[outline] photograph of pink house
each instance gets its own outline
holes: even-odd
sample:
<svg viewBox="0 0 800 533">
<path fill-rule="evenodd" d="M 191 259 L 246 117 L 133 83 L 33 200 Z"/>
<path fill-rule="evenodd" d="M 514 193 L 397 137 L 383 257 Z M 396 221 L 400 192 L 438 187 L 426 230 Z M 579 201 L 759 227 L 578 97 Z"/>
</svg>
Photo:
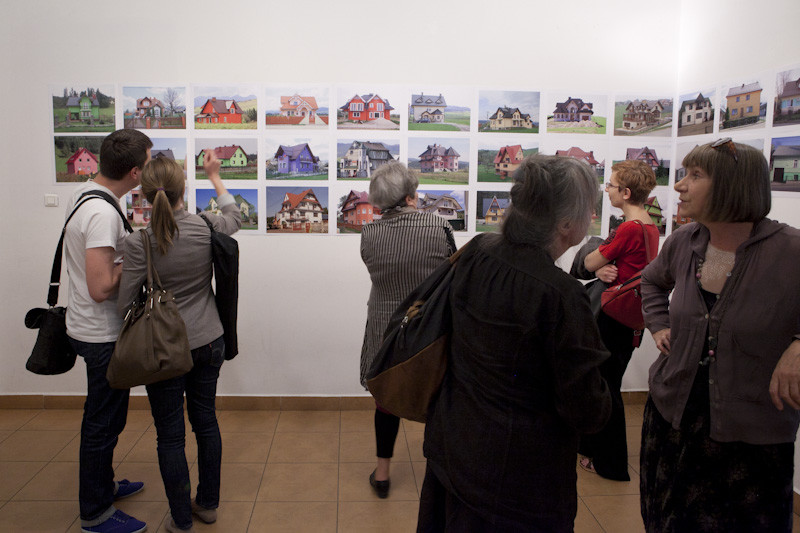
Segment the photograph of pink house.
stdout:
<svg viewBox="0 0 800 533">
<path fill-rule="evenodd" d="M 67 160 L 67 173 L 78 175 L 92 175 L 97 173 L 99 161 L 97 156 L 85 148 L 81 147 Z"/>
<path fill-rule="evenodd" d="M 363 226 L 381 218 L 381 211 L 369 203 L 369 193 L 365 191 L 350 190 L 348 194 L 340 199 L 339 210 L 339 215 L 337 218 L 337 232 L 342 233 L 360 233 Z"/>
<path fill-rule="evenodd" d="M 423 153 L 419 155 L 420 163 L 420 168 L 422 173 L 437 172 L 454 172 L 459 170 L 459 159 L 461 156 L 452 146 L 446 148 L 443 146 L 435 143 L 427 146 L 427 148 Z"/>
</svg>

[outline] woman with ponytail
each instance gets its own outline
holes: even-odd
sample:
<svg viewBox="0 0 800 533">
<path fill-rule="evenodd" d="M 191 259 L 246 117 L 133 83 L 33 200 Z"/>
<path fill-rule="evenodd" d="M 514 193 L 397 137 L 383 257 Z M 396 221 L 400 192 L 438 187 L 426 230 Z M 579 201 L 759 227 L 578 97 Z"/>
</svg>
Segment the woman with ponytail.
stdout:
<svg viewBox="0 0 800 533">
<path fill-rule="evenodd" d="M 144 229 L 150 236 L 152 261 L 164 286 L 173 292 L 180 313 L 185 323 L 194 364 L 193 369 L 185 375 L 146 386 L 157 434 L 159 464 L 172 517 L 165 525 L 167 532 L 193 531 L 192 513 L 205 523 L 215 522 L 219 499 L 221 454 L 221 439 L 215 411 L 216 384 L 224 357 L 223 329 L 218 314 L 212 289 L 212 259 L 209 227 L 201 217 L 187 212 L 184 204 L 185 178 L 183 170 L 175 161 L 162 157 L 150 161 L 144 168 L 141 179 L 142 192 L 152 207 L 150 224 Z M 129 235 L 125 243 L 118 304 L 120 312 L 124 313 L 137 296 L 146 278 L 147 262 L 139 232 Z M 205 151 L 203 168 L 215 189 L 221 214 L 202 213 L 216 231 L 230 235 L 241 227 L 241 215 L 233 197 L 225 188 L 219 174 L 220 162 L 212 151 Z M 199 481 L 195 499 L 191 500 L 191 488 L 185 450 L 185 432 L 183 412 L 184 392 L 186 396 L 188 417 L 197 440 Z"/>
<path fill-rule="evenodd" d="M 577 159 L 536 155 L 526 158 L 514 174 L 510 205 L 500 233 L 490 234 L 463 252 L 456 265 L 450 291 L 452 326 L 450 357 L 440 394 L 428 414 L 423 449 L 428 462 L 420 500 L 418 532 L 470 531 L 537 532 L 572 532 L 577 508 L 576 457 L 579 434 L 602 429 L 610 413 L 610 394 L 598 368 L 607 357 L 582 284 L 553 264 L 557 258 L 585 237 L 598 194 L 597 181 L 590 167 Z"/>
</svg>

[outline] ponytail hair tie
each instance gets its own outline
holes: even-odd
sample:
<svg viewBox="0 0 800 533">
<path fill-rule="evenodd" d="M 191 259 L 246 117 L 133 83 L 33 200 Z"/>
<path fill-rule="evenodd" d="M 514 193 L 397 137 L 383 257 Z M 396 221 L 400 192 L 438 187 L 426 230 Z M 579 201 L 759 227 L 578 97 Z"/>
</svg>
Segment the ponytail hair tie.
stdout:
<svg viewBox="0 0 800 533">
<path fill-rule="evenodd" d="M 163 191 L 165 190 L 164 187 L 158 187 L 157 190 L 159 191 Z"/>
</svg>

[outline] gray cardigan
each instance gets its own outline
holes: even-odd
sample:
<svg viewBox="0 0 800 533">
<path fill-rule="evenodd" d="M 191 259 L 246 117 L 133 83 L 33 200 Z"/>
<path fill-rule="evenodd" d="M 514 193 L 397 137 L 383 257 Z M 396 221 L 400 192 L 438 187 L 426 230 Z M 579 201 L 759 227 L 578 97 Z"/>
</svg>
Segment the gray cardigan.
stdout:
<svg viewBox="0 0 800 533">
<path fill-rule="evenodd" d="M 151 241 L 151 253 L 154 265 L 164 287 L 173 292 L 180 313 L 186 325 L 190 348 L 194 349 L 212 342 L 224 333 L 218 314 L 211 285 L 212 273 L 210 230 L 200 216 L 180 210 L 174 213 L 179 232 L 173 237 L 173 244 L 166 255 L 160 255 L 152 230 L 149 226 L 141 231 L 147 231 Z M 118 309 L 123 316 L 146 280 L 146 257 L 138 231 L 127 237 L 124 248 L 122 277 L 119 290 Z M 221 208 L 223 215 L 203 214 L 212 224 L 216 231 L 230 235 L 236 232 L 241 226 L 241 216 L 235 203 L 230 203 Z"/>
<path fill-rule="evenodd" d="M 641 285 L 644 317 L 648 329 L 654 333 L 665 328 L 671 328 L 671 355 L 660 354 L 650 370 L 650 393 L 659 413 L 678 430 L 708 335 L 717 346 L 709 368 L 711 438 L 721 442 L 741 441 L 755 445 L 794 442 L 800 421 L 800 412 L 787 406 L 780 412 L 771 402 L 768 390 L 772 374 L 781 355 L 794 340 L 800 338 L 800 273 L 797 263 L 800 253 L 800 230 L 765 218 L 756 224 L 749 239 L 736 250 L 735 266 L 712 310 L 708 312 L 695 277 L 698 263 L 703 260 L 710 235 L 703 225 L 692 223 L 674 232 L 665 242 L 660 254 L 643 272 Z"/>
</svg>

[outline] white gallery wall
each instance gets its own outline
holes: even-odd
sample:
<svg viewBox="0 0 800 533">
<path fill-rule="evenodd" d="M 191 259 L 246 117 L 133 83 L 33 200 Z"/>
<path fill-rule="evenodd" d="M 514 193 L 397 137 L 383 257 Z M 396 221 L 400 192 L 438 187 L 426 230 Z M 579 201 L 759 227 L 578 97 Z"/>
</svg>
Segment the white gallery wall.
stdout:
<svg viewBox="0 0 800 533">
<path fill-rule="evenodd" d="M 342 2 L 304 1 L 286 2 L 238 0 L 222 4 L 203 0 L 141 1 L 133 3 L 33 1 L 6 1 L 0 27 L 0 100 L 4 106 L 0 125 L 0 184 L 2 188 L 0 247 L 3 304 L 0 310 L 0 394 L 81 394 L 86 390 L 82 363 L 61 377 L 34 376 L 23 368 L 36 334 L 22 326 L 25 310 L 44 303 L 53 253 L 64 216 L 64 206 L 75 185 L 54 183 L 50 86 L 239 84 L 312 83 L 336 84 L 452 85 L 486 89 L 589 92 L 595 94 L 677 94 L 800 63 L 795 37 L 800 5 L 796 0 L 765 0 L 756 4 L 739 0 L 713 0 L 645 2 L 629 0 L 559 2 L 531 0 L 482 2 L 471 0 Z M 240 356 L 224 366 L 218 389 L 221 395 L 365 395 L 358 382 L 358 365 L 370 280 L 360 259 L 357 235 L 297 236 L 238 235 L 242 258 L 240 282 Z M 656 355 L 650 338 L 634 356 L 624 382 L 625 390 L 647 390 L 647 368 Z M 800 227 L 800 199 L 776 198 L 773 217 Z M 44 207 L 44 194 L 57 194 L 60 207 Z M 471 235 L 461 234 L 459 246 Z"/>
</svg>

